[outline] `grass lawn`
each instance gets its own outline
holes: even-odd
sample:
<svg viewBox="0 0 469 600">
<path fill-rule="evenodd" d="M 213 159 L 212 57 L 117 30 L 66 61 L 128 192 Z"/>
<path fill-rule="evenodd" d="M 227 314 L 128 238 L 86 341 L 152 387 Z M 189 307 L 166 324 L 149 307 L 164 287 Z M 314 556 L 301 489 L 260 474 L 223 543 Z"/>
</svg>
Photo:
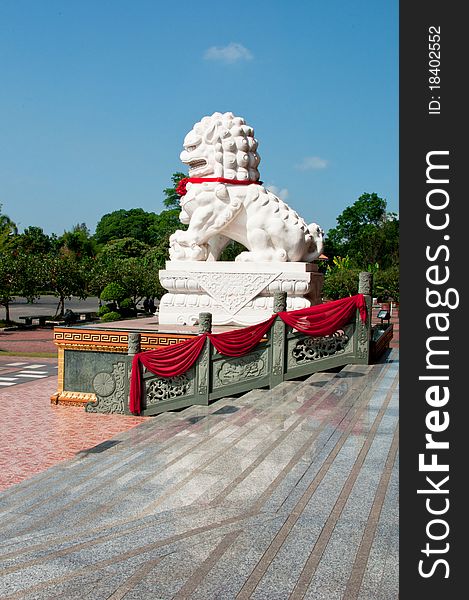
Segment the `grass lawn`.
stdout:
<svg viewBox="0 0 469 600">
<path fill-rule="evenodd" d="M 0 350 L 0 357 L 5 356 L 29 357 L 32 358 L 57 358 L 57 352 L 52 353 L 48 352 L 32 352 L 10 351 L 4 351 Z"/>
</svg>

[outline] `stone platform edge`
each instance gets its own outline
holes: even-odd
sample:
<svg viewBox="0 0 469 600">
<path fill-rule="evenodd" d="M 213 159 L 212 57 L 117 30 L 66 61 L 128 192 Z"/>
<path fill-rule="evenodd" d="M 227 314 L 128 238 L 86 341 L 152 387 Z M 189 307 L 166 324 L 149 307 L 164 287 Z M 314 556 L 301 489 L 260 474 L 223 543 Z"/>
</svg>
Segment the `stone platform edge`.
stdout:
<svg viewBox="0 0 469 600">
<path fill-rule="evenodd" d="M 197 331 L 177 332 L 159 331 L 157 330 L 145 331 L 140 328 L 138 320 L 121 321 L 119 329 L 103 328 L 98 326 L 78 327 L 54 327 L 54 341 L 58 351 L 58 369 L 57 392 L 51 395 L 50 402 L 55 405 L 79 406 L 83 407 L 89 402 L 96 402 L 96 397 L 95 393 L 65 389 L 66 351 L 69 350 L 89 353 L 94 352 L 109 354 L 127 354 L 129 333 L 138 332 L 140 336 L 142 350 L 151 350 L 176 344 L 197 335 Z M 159 326 L 155 322 L 155 327 Z"/>
<path fill-rule="evenodd" d="M 199 312 L 211 312 L 214 325 L 236 325 L 247 326 L 262 322 L 272 315 L 274 293 L 283 292 L 287 294 L 287 310 L 298 310 L 320 303 L 323 278 L 316 263 L 262 262 L 251 263 L 228 261 L 167 261 L 166 268 L 159 271 L 160 284 L 168 291 L 162 296 L 159 307 L 159 323 L 164 324 L 196 324 Z"/>
</svg>

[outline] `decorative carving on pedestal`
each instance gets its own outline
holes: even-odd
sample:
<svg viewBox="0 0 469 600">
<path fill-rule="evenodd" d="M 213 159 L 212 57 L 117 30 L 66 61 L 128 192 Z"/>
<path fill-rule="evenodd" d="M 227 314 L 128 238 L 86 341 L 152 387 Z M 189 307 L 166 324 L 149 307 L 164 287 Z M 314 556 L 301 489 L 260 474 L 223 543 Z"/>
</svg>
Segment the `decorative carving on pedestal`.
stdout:
<svg viewBox="0 0 469 600">
<path fill-rule="evenodd" d="M 103 397 L 107 397 L 113 393 L 116 387 L 116 382 L 114 378 L 110 373 L 104 372 L 99 372 L 94 378 L 93 382 L 93 386 L 97 395 Z"/>
<path fill-rule="evenodd" d="M 118 362 L 113 365 L 112 373 L 104 372 L 100 372 L 96 374 L 93 380 L 93 387 L 96 394 L 96 402 L 90 402 L 85 405 L 85 412 L 114 413 L 124 413 L 128 394 L 128 374 L 125 362 Z"/>
<path fill-rule="evenodd" d="M 111 330 L 107 331 L 79 328 L 62 328 L 54 327 L 54 343 L 58 346 L 59 350 L 75 350 L 95 352 L 103 352 L 124 353 L 128 351 L 128 332 Z M 141 348 L 146 350 L 175 344 L 188 339 L 187 335 L 152 332 L 140 332 Z"/>
<path fill-rule="evenodd" d="M 231 314 L 234 315 L 251 300 L 262 292 L 268 284 L 277 277 L 280 273 L 236 273 L 208 272 L 206 273 L 197 273 L 196 277 L 202 288 L 204 290 Z"/>
<path fill-rule="evenodd" d="M 301 277 L 298 272 L 283 272 L 284 264 L 269 263 L 267 272 L 272 274 L 272 278 L 257 295 L 272 296 L 277 292 L 285 292 L 290 297 L 302 297 L 309 294 L 313 285 L 316 285 L 316 279 L 322 285 L 323 275 L 317 272 L 316 265 L 309 265 L 311 269 L 306 278 L 303 272 Z M 215 290 L 204 289 L 202 279 L 208 279 L 206 272 L 199 280 L 199 273 L 197 269 L 202 263 L 193 263 L 194 271 L 188 272 L 178 267 L 187 263 L 175 263 L 169 262 L 166 270 L 160 270 L 160 284 L 171 293 L 182 295 L 197 295 L 212 292 L 214 298 L 218 297 Z M 264 273 L 256 273 L 251 270 L 243 272 L 237 262 L 212 262 L 213 268 L 208 272 L 212 275 L 216 273 L 218 278 L 222 277 L 231 287 L 235 280 L 239 288 L 242 283 L 239 278 L 239 273 L 251 277 Z M 278 266 L 277 273 L 272 270 L 273 266 Z M 173 265 L 177 265 L 178 271 L 173 270 Z"/>
<path fill-rule="evenodd" d="M 287 310 L 297 310 L 321 302 L 321 298 L 318 292 L 321 288 L 322 274 L 318 273 L 316 265 L 305 263 L 268 263 L 246 266 L 247 263 L 225 262 L 190 262 L 168 262 L 165 270 L 159 272 L 161 283 L 170 291 L 161 298 L 159 313 L 159 324 L 194 324 L 198 319 L 199 312 L 212 312 L 214 325 L 236 324 L 247 325 L 260 322 L 276 311 L 274 307 L 274 294 L 279 293 L 287 293 Z M 187 264 L 192 270 L 187 270 Z"/>
</svg>

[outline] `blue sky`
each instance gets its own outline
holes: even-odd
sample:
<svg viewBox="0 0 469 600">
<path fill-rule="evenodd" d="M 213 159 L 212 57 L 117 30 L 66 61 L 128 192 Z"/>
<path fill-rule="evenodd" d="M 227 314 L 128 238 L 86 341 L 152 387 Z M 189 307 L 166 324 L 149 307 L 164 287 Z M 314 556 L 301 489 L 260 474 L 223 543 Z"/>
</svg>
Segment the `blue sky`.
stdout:
<svg viewBox="0 0 469 600">
<path fill-rule="evenodd" d="M 259 1 L 248 3 L 130 0 L 1 0 L 0 11 L 0 204 L 21 230 L 30 225 L 40 226 L 48 233 L 60 233 L 84 221 L 92 232 L 102 215 L 118 209 L 139 207 L 156 212 L 162 211 L 163 189 L 169 185 L 172 172 L 185 169 L 179 159 L 183 138 L 195 122 L 215 111 L 232 111 L 254 127 L 259 146 L 261 180 L 273 188 L 309 222 L 315 221 L 327 230 L 336 225 L 336 217 L 364 192 L 375 192 L 388 201 L 388 210 L 398 212 L 398 4 L 397 0 Z"/>
</svg>

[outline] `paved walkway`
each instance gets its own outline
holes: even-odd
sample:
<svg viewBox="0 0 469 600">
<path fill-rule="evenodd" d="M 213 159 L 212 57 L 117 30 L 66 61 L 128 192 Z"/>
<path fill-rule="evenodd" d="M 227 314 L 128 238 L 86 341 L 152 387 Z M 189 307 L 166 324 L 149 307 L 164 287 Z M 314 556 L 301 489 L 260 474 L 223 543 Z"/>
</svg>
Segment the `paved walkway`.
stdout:
<svg viewBox="0 0 469 600">
<path fill-rule="evenodd" d="M 50 396 L 57 391 L 56 361 L 48 361 L 49 376 L 31 379 L 17 377 L 21 371 L 35 375 L 39 369 L 28 369 L 25 365 L 35 365 L 39 363 L 22 359 L 13 360 L 9 357 L 12 363 L 19 362 L 23 363 L 21 367 L 7 367 L 4 357 L 0 365 L 0 491 L 22 481 L 64 460 L 74 458 L 79 451 L 83 451 L 107 440 L 119 433 L 132 428 L 146 419 L 139 417 L 126 417 L 119 415 L 94 415 L 85 413 L 82 407 L 68 407 L 50 404 Z"/>
<path fill-rule="evenodd" d="M 5 357 L 0 357 L 0 389 L 17 385 L 33 380 L 44 379 L 51 376 L 57 376 L 57 372 L 58 368 L 56 360 L 50 360 L 38 362 L 19 358 L 5 360 Z"/>
<path fill-rule="evenodd" d="M 5 352 L 30 353 L 37 352 L 57 354 L 57 348 L 53 341 L 53 329 L 39 328 L 35 329 L 31 329 L 11 331 L 0 330 L 0 358 L 2 357 L 1 352 Z"/>
<path fill-rule="evenodd" d="M 90 449 L 8 489 L 0 495 L 0 597 L 4 599 L 114 599 L 270 599 L 384 600 L 398 598 L 397 564 L 398 540 L 398 350 L 392 350 L 384 362 L 370 366 L 348 366 L 338 373 L 317 373 L 302 382 L 287 382 L 270 391 L 256 390 L 237 398 L 226 398 L 206 407 L 194 407 L 152 418 L 98 446 Z M 0 391 L 2 408 L 31 400 L 31 390 L 46 397 L 52 388 L 53 377 Z M 24 444 L 17 454 L 33 450 L 28 431 L 23 431 Z M 15 422 L 15 410 L 6 422 Z M 23 389 L 22 397 L 10 396 Z"/>
</svg>

